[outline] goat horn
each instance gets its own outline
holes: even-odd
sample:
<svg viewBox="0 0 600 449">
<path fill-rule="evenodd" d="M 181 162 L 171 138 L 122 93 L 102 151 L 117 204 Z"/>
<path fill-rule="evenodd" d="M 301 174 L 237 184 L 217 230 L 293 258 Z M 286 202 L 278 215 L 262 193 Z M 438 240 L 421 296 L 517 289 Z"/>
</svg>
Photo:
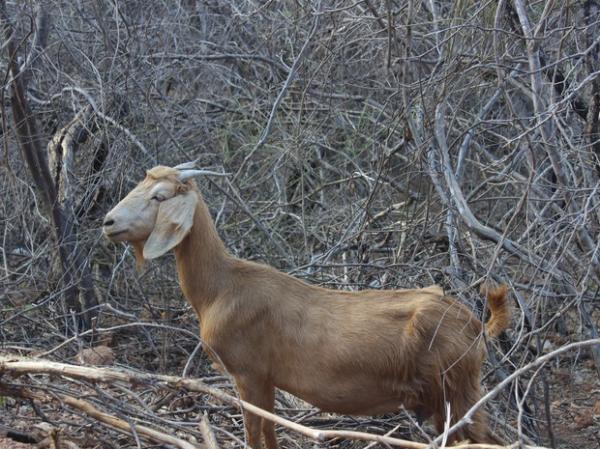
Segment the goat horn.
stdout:
<svg viewBox="0 0 600 449">
<path fill-rule="evenodd" d="M 196 164 L 199 160 L 199 158 L 198 158 L 193 161 L 188 162 L 180 164 L 172 168 L 179 170 L 183 170 L 192 169 L 196 166 Z"/>
<path fill-rule="evenodd" d="M 190 169 L 188 170 L 184 170 L 180 172 L 179 177 L 179 181 L 185 181 L 193 177 L 202 175 L 211 176 L 229 176 L 229 173 L 223 173 L 206 170 Z"/>
</svg>

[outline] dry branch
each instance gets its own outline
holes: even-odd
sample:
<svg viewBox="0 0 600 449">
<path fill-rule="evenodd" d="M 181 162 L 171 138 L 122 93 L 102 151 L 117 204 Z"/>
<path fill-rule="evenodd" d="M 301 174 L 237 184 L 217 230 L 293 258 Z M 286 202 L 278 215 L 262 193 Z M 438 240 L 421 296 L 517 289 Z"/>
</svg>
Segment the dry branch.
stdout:
<svg viewBox="0 0 600 449">
<path fill-rule="evenodd" d="M 102 412 L 88 402 L 81 399 L 63 395 L 58 397 L 66 404 L 78 409 L 93 418 L 109 426 L 129 433 L 135 431 L 140 435 L 149 439 L 149 440 L 163 444 L 169 444 L 182 449 L 197 449 L 198 446 L 154 429 L 141 425 L 135 425 L 134 430 L 132 425 L 125 421 L 109 414 Z"/>
<path fill-rule="evenodd" d="M 50 374 L 63 377 L 110 384 L 117 382 L 123 382 L 133 385 L 151 385 L 174 389 L 184 389 L 209 395 L 225 403 L 248 411 L 316 441 L 322 442 L 335 438 L 376 442 L 383 444 L 411 449 L 427 449 L 429 445 L 387 436 L 355 431 L 337 430 L 321 430 L 308 427 L 271 413 L 210 386 L 199 380 L 172 376 L 136 372 L 128 370 L 86 367 L 48 361 L 6 356 L 0 356 L 0 376 L 14 377 L 26 374 Z M 577 348 L 600 344 L 600 338 L 571 344 L 545 355 L 515 372 L 485 396 L 469 411 L 465 417 L 450 428 L 450 433 L 466 423 L 471 415 L 488 400 L 496 395 L 513 380 L 528 371 L 567 351 Z M 64 402 L 83 411 L 90 416 L 104 423 L 123 430 L 130 430 L 131 426 L 124 421 L 99 411 L 86 401 L 73 398 L 63 397 Z M 487 444 L 460 444 L 452 447 L 458 449 L 495 449 L 520 447 L 531 449 L 539 446 L 523 445 L 517 443 L 506 446 Z M 155 432 L 151 429 L 136 425 L 136 429 L 139 433 L 159 441 L 166 436 L 160 432 Z M 5 388 L 5 394 L 11 390 Z M 184 444 L 179 440 L 178 445 Z"/>
<path fill-rule="evenodd" d="M 4 40 L 0 45 L 2 148 L 0 179 L 0 342 L 12 350 L 67 359 L 91 342 L 112 338 L 119 363 L 137 367 L 174 366 L 189 356 L 186 372 L 202 375 L 209 369 L 199 351 L 196 323 L 181 299 L 169 259 L 154 262 L 137 274 L 129 251 L 106 245 L 99 232 L 102 216 L 151 164 L 175 165 L 198 157 L 201 166 L 220 167 L 238 175 L 231 185 L 203 185 L 211 211 L 217 212 L 219 231 L 234 255 L 270 263 L 314 283 L 341 289 L 402 288 L 440 283 L 466 304 L 480 305 L 472 285 L 487 274 L 510 283 L 519 306 L 508 339 L 489 351 L 494 371 L 486 380 L 503 378 L 543 354 L 546 346 L 598 337 L 600 257 L 600 122 L 600 43 L 597 1 L 565 2 L 410 0 L 405 2 L 332 0 L 317 11 L 311 2 L 183 1 L 175 8 L 168 2 L 107 2 L 104 10 L 95 2 L 52 0 L 22 2 L 0 0 Z M 58 253 L 62 232 L 56 222 L 61 186 L 46 189 L 42 171 L 47 141 L 89 104 L 92 108 L 90 137 L 74 154 L 71 184 L 75 199 L 76 246 L 93 275 L 93 287 L 101 303 L 95 330 L 64 335 L 72 325 L 81 296 L 65 287 L 83 288 L 72 257 Z M 553 433 L 558 447 L 589 433 L 571 430 L 564 415 L 551 405 L 571 386 L 554 371 L 568 369 L 587 379 L 596 375 L 586 358 L 567 358 L 524 383 L 532 392 L 516 399 L 505 394 L 495 421 L 508 432 L 511 423 L 535 442 Z M 148 388 L 149 411 L 132 407 L 139 415 L 120 416 L 115 393 L 111 406 L 89 401 L 107 413 L 161 428 L 164 406 L 179 396 L 172 389 L 166 395 Z M 217 436 L 241 440 L 220 426 L 225 417 L 209 416 Z M 177 416 L 182 428 L 204 441 L 199 425 Z M 592 389 L 571 398 L 576 406 L 589 406 Z M 60 268 L 48 275 L 48 262 L 61 257 Z M 600 345 L 590 349 L 600 370 Z M 194 404 L 194 416 L 213 407 Z M 18 427 L 19 416 L 12 416 L 5 424 Z M 521 407 L 521 397 L 530 402 L 530 410 Z M 235 417 L 229 422 L 240 433 Z"/>
<path fill-rule="evenodd" d="M 208 417 L 205 413 L 200 422 L 200 429 L 203 435 L 205 444 L 208 449 L 219 449 L 219 446 L 213 431 L 212 431 Z"/>
<path fill-rule="evenodd" d="M 133 424 L 110 414 L 101 411 L 90 403 L 82 399 L 63 394 L 46 395 L 38 390 L 28 389 L 22 387 L 19 389 L 4 388 L 0 382 L 0 393 L 46 402 L 55 399 L 86 414 L 88 416 L 110 427 L 128 434 L 137 434 L 152 442 L 163 444 L 168 444 L 181 449 L 198 449 L 198 446 L 160 431 L 153 429 L 143 425 Z"/>
<path fill-rule="evenodd" d="M 66 208 L 59 198 L 57 187 L 52 178 L 48 162 L 43 150 L 42 138 L 43 134 L 27 101 L 26 82 L 29 77 L 30 63 L 20 68 L 18 62 L 17 47 L 14 42 L 14 31 L 7 12 L 5 1 L 1 0 L 0 5 L 0 20 L 5 38 L 9 61 L 8 65 L 11 76 L 10 85 L 12 93 L 11 103 L 16 132 L 22 153 L 39 192 L 42 196 L 52 221 L 63 271 L 63 282 L 65 286 L 65 302 L 69 310 L 80 315 L 84 328 L 91 327 L 91 315 L 88 309 L 97 305 L 88 264 L 84 260 L 76 242 L 76 233 L 72 226 L 74 222 L 73 211 Z M 61 141 L 67 138 L 72 144 L 72 137 L 69 133 L 70 126 L 80 120 L 78 114 L 73 122 L 60 133 Z M 40 12 L 43 28 L 39 30 L 38 37 L 42 38 L 41 34 L 47 32 L 47 18 L 44 12 Z M 81 272 L 81 280 L 77 279 L 73 272 Z M 80 293 L 83 299 L 83 308 L 79 297 Z M 35 42 L 36 49 L 39 43 Z M 41 51 L 38 47 L 37 52 Z"/>
<path fill-rule="evenodd" d="M 265 144 L 271 133 L 272 128 L 277 111 L 297 73 L 299 67 L 306 55 L 310 43 L 318 27 L 320 15 L 320 0 L 315 6 L 314 19 L 312 27 L 298 55 L 294 60 L 289 70 L 288 75 L 279 93 L 272 106 L 269 117 L 258 141 L 252 150 L 246 156 L 240 165 L 233 179 L 237 179 L 243 169 L 254 153 L 258 150 Z"/>
<path fill-rule="evenodd" d="M 455 176 L 454 171 L 451 166 L 448 146 L 446 138 L 444 117 L 446 106 L 443 102 L 437 105 L 435 112 L 435 133 L 437 146 L 441 155 L 442 169 L 446 182 L 447 188 L 450 193 L 448 197 L 452 199 L 456 208 L 466 225 L 472 230 L 482 237 L 501 245 L 508 251 L 527 262 L 535 266 L 555 275 L 560 279 L 564 278 L 563 274 L 556 273 L 556 269 L 550 266 L 541 258 L 524 247 L 502 235 L 492 228 L 481 223 L 473 213 L 467 202 Z M 436 167 L 431 167 L 430 173 L 437 173 Z"/>
</svg>

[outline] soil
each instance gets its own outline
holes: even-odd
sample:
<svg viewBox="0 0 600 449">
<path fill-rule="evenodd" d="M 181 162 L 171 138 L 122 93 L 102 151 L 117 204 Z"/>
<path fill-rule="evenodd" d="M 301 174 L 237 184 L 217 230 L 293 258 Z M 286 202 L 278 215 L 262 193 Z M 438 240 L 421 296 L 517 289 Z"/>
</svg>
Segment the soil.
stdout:
<svg viewBox="0 0 600 449">
<path fill-rule="evenodd" d="M 596 372 L 592 360 L 588 360 L 570 365 L 563 364 L 555 367 L 551 370 L 548 380 L 551 402 L 550 407 L 552 419 L 552 426 L 557 448 L 566 449 L 600 449 L 600 375 Z"/>
</svg>

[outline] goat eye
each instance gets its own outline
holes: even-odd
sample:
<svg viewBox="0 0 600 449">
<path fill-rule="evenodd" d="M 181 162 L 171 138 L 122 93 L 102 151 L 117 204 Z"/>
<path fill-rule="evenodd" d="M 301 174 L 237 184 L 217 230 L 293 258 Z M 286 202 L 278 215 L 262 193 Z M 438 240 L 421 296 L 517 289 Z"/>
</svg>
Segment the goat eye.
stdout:
<svg viewBox="0 0 600 449">
<path fill-rule="evenodd" d="M 164 199 L 165 198 L 159 195 L 154 195 L 151 199 L 156 201 L 159 202 L 163 201 Z"/>
</svg>

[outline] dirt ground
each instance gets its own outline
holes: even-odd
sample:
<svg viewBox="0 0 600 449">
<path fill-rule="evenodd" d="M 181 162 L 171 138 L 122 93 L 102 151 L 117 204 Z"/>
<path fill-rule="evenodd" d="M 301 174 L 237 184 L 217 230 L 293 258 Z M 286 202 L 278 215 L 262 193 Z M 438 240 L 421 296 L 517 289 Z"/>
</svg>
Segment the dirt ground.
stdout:
<svg viewBox="0 0 600 449">
<path fill-rule="evenodd" d="M 29 449 L 34 446 L 27 444 L 15 442 L 15 441 L 9 438 L 0 438 L 0 448 L 3 449 Z"/>
<path fill-rule="evenodd" d="M 586 360 L 569 366 L 565 363 L 552 369 L 548 379 L 551 401 L 552 424 L 557 448 L 574 449 L 600 449 L 600 378 L 594 367 L 592 360 Z"/>
</svg>

